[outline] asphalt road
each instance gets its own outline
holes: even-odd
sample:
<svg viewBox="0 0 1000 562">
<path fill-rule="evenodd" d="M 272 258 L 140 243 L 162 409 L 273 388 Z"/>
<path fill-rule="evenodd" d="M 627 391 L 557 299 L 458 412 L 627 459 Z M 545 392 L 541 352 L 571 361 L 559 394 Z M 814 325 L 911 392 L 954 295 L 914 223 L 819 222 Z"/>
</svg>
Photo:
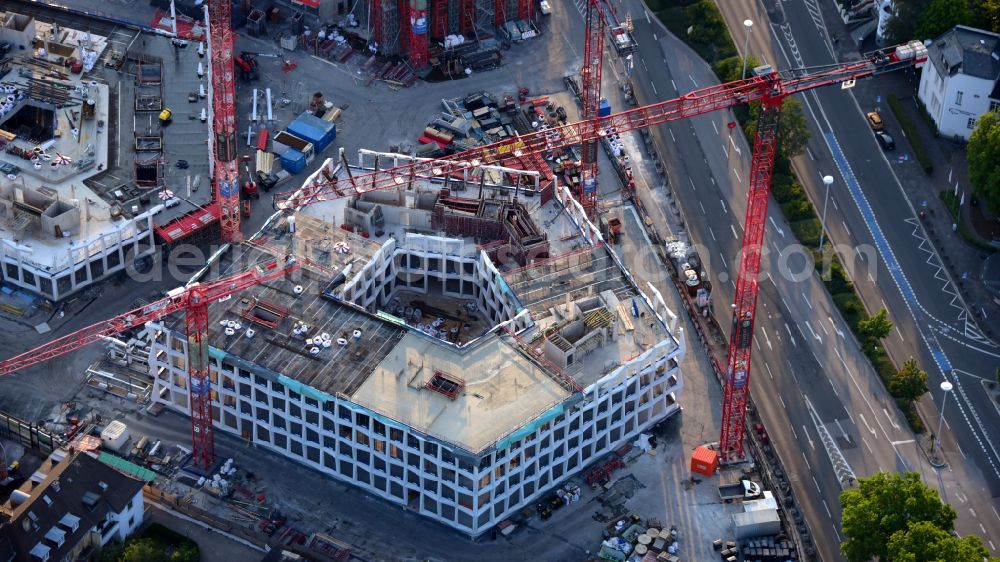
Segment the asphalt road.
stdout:
<svg viewBox="0 0 1000 562">
<path fill-rule="evenodd" d="M 870 246 L 878 250 L 867 273 L 853 277 L 869 310 L 885 306 L 899 330 L 884 342 L 889 353 L 899 363 L 914 355 L 930 375 L 931 398 L 936 402 L 923 401 L 926 420 L 936 421 L 942 394 L 938 387 L 945 378 L 955 385 L 945 415 L 944 449 L 951 466 L 941 473 L 923 472 L 926 483 L 937 486 L 959 512 L 958 532 L 979 534 L 995 555 L 1000 544 L 990 538 L 1000 536 L 1000 456 L 996 444 L 1000 435 L 1000 414 L 980 384 L 994 378 L 994 370 L 1000 362 L 999 346 L 983 337 L 927 236 L 897 176 L 897 168 L 918 165 L 912 161 L 889 160 L 879 148 L 865 125 L 864 112 L 880 108 L 876 97 L 834 87 L 816 90 L 802 97 L 814 133 L 807 158 L 798 158 L 797 167 L 815 202 L 823 199 L 819 177 L 832 172 L 836 180 L 827 222 L 830 239 L 849 247 Z M 743 0 L 719 4 L 731 29 L 747 18 L 767 24 L 769 33 L 751 33 L 751 52 L 772 53 L 767 62 L 780 67 L 819 66 L 859 56 L 855 53 L 838 53 L 829 39 L 832 35 L 846 36 L 838 19 L 823 11 L 830 7 L 813 0 L 785 2 Z M 902 141 L 900 151 L 907 150 L 903 135 L 891 130 Z M 877 79 L 866 85 L 865 93 L 879 84 Z M 894 465 L 880 465 L 882 470 L 892 470 Z"/>
<path fill-rule="evenodd" d="M 839 482 L 815 428 L 820 424 L 832 435 L 856 474 L 865 475 L 880 470 L 917 470 L 949 500 L 981 496 L 976 474 L 968 474 L 965 466 L 956 467 L 962 474 L 934 471 L 918 448 L 905 422 L 860 351 L 817 276 L 811 270 L 776 205 L 769 214 L 767 249 L 762 271 L 769 277 L 761 285 L 752 389 L 757 402 L 824 559 L 839 559 Z M 730 137 L 726 126 L 732 115 L 710 115 L 664 126 L 656 131 L 671 173 L 671 181 L 687 217 L 693 239 L 704 247 L 702 254 L 717 281 L 713 302 L 716 311 L 728 310 L 734 288 L 730 280 L 735 267 L 745 203 L 745 182 L 750 152 L 741 135 Z M 624 3 L 633 17 L 640 51 L 632 76 L 640 104 L 663 100 L 716 82 L 706 65 L 653 20 L 646 18 L 639 4 Z M 860 122 L 851 132 L 860 138 L 845 158 L 867 174 L 877 148 L 856 108 Z M 853 203 L 846 191 L 835 196 L 828 212 L 829 231 L 837 242 L 834 223 L 849 232 L 862 232 L 866 225 L 855 209 L 859 223 L 852 231 L 845 218 Z M 879 259 L 877 246 L 869 239 L 872 249 L 867 262 L 859 259 L 857 271 L 867 281 L 866 268 L 870 262 L 872 278 L 886 284 L 895 282 Z M 905 305 L 885 300 L 901 328 L 895 348 L 919 338 L 912 324 L 897 319 Z M 960 510 L 959 531 L 990 536 L 981 529 L 974 512 Z M 811 158 L 820 158 L 823 136 L 815 130 Z M 817 179 L 821 176 L 815 165 L 805 171 Z M 826 174 L 835 171 L 833 159 L 828 156 Z M 890 180 L 876 180 L 874 187 L 890 185 Z M 990 514 L 990 507 L 982 506 L 980 513 Z M 869 306 L 878 309 L 880 296 Z"/>
</svg>

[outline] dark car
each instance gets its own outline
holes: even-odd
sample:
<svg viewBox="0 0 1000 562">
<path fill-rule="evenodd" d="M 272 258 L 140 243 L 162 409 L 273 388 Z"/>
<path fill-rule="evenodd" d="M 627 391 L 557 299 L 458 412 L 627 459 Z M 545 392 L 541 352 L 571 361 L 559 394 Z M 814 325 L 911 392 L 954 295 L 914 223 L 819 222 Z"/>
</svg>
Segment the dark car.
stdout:
<svg viewBox="0 0 1000 562">
<path fill-rule="evenodd" d="M 887 151 L 892 151 L 895 147 L 895 143 L 893 138 L 889 134 L 882 131 L 876 131 L 875 136 L 878 142 L 883 149 Z"/>
</svg>

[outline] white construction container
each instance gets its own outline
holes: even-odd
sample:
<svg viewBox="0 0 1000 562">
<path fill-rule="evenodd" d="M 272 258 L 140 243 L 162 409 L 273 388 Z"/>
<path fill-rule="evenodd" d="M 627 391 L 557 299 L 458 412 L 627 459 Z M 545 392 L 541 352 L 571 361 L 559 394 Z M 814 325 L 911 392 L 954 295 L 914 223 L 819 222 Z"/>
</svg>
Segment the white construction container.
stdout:
<svg viewBox="0 0 1000 562">
<path fill-rule="evenodd" d="M 126 424 L 116 420 L 107 425 L 102 431 L 100 435 L 103 447 L 118 452 L 122 450 L 124 446 L 128 441 L 130 436 Z"/>
<path fill-rule="evenodd" d="M 772 536 L 781 532 L 781 522 L 777 510 L 773 509 L 763 509 L 748 512 L 736 513 L 732 515 L 734 534 L 737 540 L 762 536 Z"/>
</svg>

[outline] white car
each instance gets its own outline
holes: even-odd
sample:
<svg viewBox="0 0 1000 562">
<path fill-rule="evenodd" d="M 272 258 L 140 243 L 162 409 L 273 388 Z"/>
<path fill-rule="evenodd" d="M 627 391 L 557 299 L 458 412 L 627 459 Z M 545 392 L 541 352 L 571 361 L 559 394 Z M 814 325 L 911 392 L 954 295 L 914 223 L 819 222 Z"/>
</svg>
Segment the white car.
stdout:
<svg viewBox="0 0 1000 562">
<path fill-rule="evenodd" d="M 551 8 L 550 4 L 548 0 L 542 0 L 540 3 L 540 10 L 543 15 L 551 15 Z"/>
</svg>

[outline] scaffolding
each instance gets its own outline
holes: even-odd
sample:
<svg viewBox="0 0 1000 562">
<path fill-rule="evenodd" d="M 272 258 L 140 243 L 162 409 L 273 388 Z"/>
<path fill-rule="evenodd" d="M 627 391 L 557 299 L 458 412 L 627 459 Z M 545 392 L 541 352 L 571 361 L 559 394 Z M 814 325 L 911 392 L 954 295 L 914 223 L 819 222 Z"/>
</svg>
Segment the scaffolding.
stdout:
<svg viewBox="0 0 1000 562">
<path fill-rule="evenodd" d="M 450 7 L 452 3 L 447 0 L 433 0 L 433 6 L 430 15 L 431 23 L 430 27 L 431 31 L 431 38 L 437 40 L 443 40 L 445 36 L 450 33 L 449 23 L 450 17 Z"/>
<path fill-rule="evenodd" d="M 372 15 L 371 19 L 374 39 L 378 46 L 378 50 L 385 56 L 391 56 L 400 54 L 400 0 L 372 0 L 371 4 Z M 402 0 L 404 7 L 406 0 Z"/>
</svg>

